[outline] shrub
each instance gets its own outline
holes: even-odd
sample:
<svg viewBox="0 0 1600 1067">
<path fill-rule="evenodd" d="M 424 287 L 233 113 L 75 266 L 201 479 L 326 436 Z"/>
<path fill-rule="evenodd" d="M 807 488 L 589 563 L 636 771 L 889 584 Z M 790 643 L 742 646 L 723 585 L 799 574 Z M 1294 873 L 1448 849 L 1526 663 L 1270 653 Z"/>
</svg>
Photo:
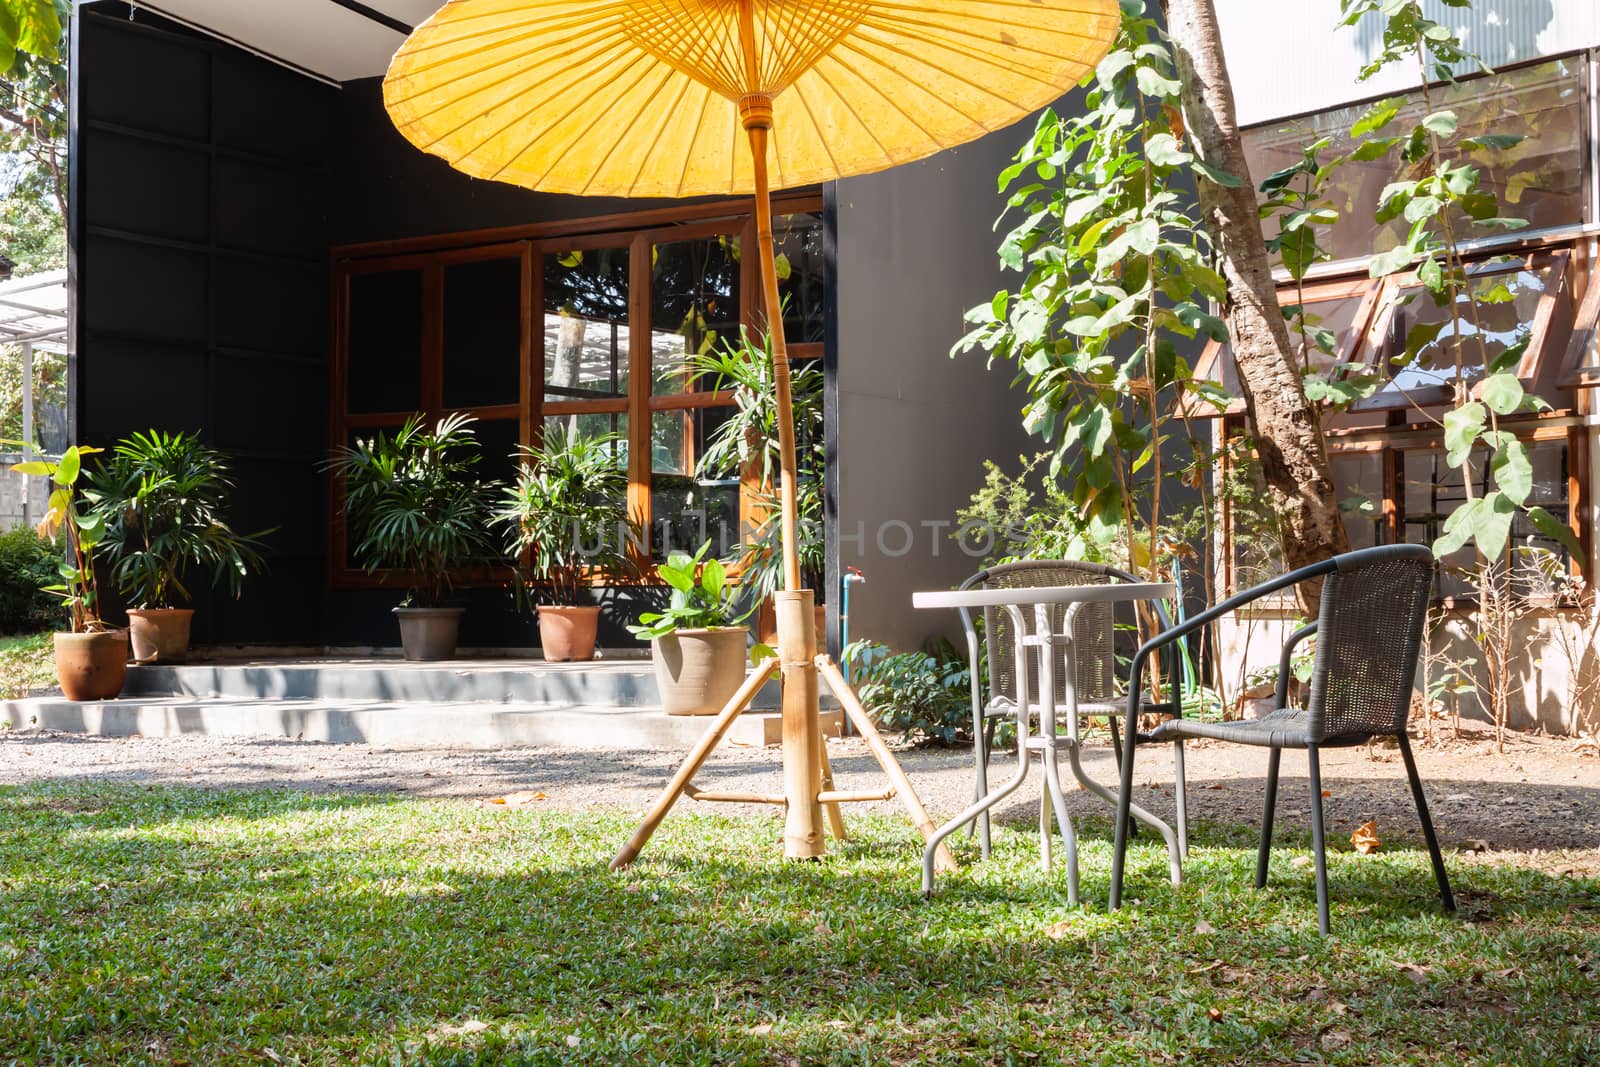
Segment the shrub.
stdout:
<svg viewBox="0 0 1600 1067">
<path fill-rule="evenodd" d="M 61 618 L 58 602 L 43 588 L 61 582 L 58 571 L 60 552 L 48 541 L 42 538 L 30 527 L 19 527 L 0 535 L 0 634 L 8 635 L 36 633 L 54 628 Z"/>
<path fill-rule="evenodd" d="M 930 741 L 947 745 L 971 739 L 970 673 L 961 657 L 949 655 L 954 649 L 936 649 L 947 654 L 943 658 L 927 652 L 893 653 L 888 647 L 871 641 L 855 641 L 844 651 L 844 660 L 850 665 L 859 698 L 876 722 L 888 729 L 904 731 L 909 739 Z"/>
</svg>

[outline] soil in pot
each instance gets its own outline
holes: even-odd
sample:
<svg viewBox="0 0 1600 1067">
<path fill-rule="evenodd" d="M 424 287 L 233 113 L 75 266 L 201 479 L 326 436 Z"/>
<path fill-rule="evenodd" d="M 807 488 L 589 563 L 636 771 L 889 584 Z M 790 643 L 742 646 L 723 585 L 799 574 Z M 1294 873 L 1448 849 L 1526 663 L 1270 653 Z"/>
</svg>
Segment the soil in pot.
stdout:
<svg viewBox="0 0 1600 1067">
<path fill-rule="evenodd" d="M 652 641 L 652 663 L 663 706 L 669 715 L 714 715 L 723 709 L 744 680 L 747 657 L 746 651 L 748 631 L 743 628 L 683 629 Z"/>
<path fill-rule="evenodd" d="M 125 631 L 108 631 L 96 633 L 55 633 L 54 638 L 54 657 L 58 681 L 66 698 L 77 702 L 113 699 L 120 694 L 125 680 L 128 655 L 128 639 Z"/>
<path fill-rule="evenodd" d="M 393 610 L 399 622 L 404 659 L 414 661 L 431 661 L 453 659 L 457 649 L 460 621 L 464 608 L 421 608 L 397 607 Z"/>
<path fill-rule="evenodd" d="M 540 605 L 537 609 L 541 647 L 544 659 L 551 662 L 586 661 L 593 659 L 600 610 L 599 606 Z"/>
<path fill-rule="evenodd" d="M 128 631 L 134 661 L 139 664 L 158 663 L 179 663 L 186 659 L 191 637 L 193 609 L 128 609 L 129 626 Z"/>
</svg>

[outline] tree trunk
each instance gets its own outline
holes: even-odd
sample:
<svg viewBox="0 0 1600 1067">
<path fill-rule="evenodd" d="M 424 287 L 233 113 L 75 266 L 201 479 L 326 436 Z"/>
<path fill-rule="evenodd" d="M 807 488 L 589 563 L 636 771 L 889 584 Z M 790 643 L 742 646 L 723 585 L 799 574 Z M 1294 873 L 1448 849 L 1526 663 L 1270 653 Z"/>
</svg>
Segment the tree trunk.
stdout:
<svg viewBox="0 0 1600 1067">
<path fill-rule="evenodd" d="M 1238 187 L 1223 186 L 1196 175 L 1201 212 L 1217 248 L 1228 291 L 1226 313 L 1238 375 L 1266 486 L 1284 522 L 1280 533 L 1285 565 L 1291 569 L 1322 560 L 1348 549 L 1317 410 L 1307 401 L 1277 296 L 1254 193 L 1235 116 L 1234 100 L 1212 0 L 1166 0 L 1164 6 L 1182 87 L 1183 116 L 1197 156 L 1207 165 L 1241 180 Z M 1319 589 L 1303 588 L 1298 592 L 1302 612 L 1314 620 Z"/>
</svg>

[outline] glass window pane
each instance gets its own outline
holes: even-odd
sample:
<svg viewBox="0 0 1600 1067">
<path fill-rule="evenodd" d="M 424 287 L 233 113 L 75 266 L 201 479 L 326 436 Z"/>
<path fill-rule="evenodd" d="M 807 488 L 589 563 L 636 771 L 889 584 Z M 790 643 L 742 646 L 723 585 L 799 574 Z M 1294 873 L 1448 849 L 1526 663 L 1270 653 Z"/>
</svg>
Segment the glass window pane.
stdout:
<svg viewBox="0 0 1600 1067">
<path fill-rule="evenodd" d="M 1319 299 L 1306 299 L 1306 326 L 1329 330 L 1335 335 L 1334 356 L 1326 355 L 1308 337 L 1307 346 L 1311 366 L 1319 372 L 1326 372 L 1334 363 L 1348 361 L 1354 354 L 1358 329 L 1366 324 L 1357 322 L 1357 316 L 1365 299 L 1365 294 Z M 1211 377 L 1232 395 L 1239 396 L 1240 388 L 1230 344 L 1223 344 Z M 1302 350 L 1297 318 L 1290 322 L 1291 341 L 1297 354 Z M 1279 291 L 1280 304 L 1287 308 L 1297 300 L 1296 292 L 1292 289 Z"/>
<path fill-rule="evenodd" d="M 449 265 L 443 269 L 443 398 L 446 409 L 517 403 L 520 398 L 520 369 L 522 306 L 522 269 L 520 259 L 505 259 Z"/>
<path fill-rule="evenodd" d="M 1527 219 L 1533 229 L 1583 222 L 1584 106 L 1580 59 L 1570 57 L 1431 89 L 1434 110 L 1454 110 L 1459 118 L 1458 138 L 1510 131 L 1524 136 L 1522 143 L 1504 150 L 1473 153 L 1472 161 L 1484 171 L 1479 188 L 1493 192 L 1500 200 L 1502 214 Z M 1323 241 L 1337 259 L 1362 257 L 1403 243 L 1407 224 L 1400 218 L 1379 227 L 1372 219 L 1382 191 L 1389 183 L 1411 177 L 1396 151 L 1378 160 L 1345 163 L 1333 173 L 1328 196 L 1341 216 Z M 1244 140 L 1251 176 L 1257 182 L 1301 159 L 1302 148 L 1325 136 L 1332 140 L 1321 156 L 1324 160 L 1347 154 L 1355 147 L 1348 131 L 1369 107 L 1363 103 L 1245 131 Z M 1415 126 L 1425 113 L 1421 93 L 1407 94 L 1407 105 L 1388 133 Z"/>
<path fill-rule="evenodd" d="M 555 398 L 609 398 L 627 395 L 629 368 L 628 299 L 629 251 L 624 248 L 557 252 L 543 256 L 544 306 L 543 320 L 546 395 Z"/>
<path fill-rule="evenodd" d="M 1346 453 L 1330 455 L 1330 466 L 1341 515 L 1352 549 L 1372 547 L 1384 543 L 1383 522 L 1384 517 L 1383 502 L 1384 498 L 1382 478 L 1383 463 L 1381 453 Z"/>
<path fill-rule="evenodd" d="M 353 413 L 414 412 L 421 407 L 422 275 L 420 269 L 394 272 L 354 274 L 349 277 L 347 390 L 348 410 Z"/>
<path fill-rule="evenodd" d="M 654 395 L 676 395 L 688 391 L 684 370 L 686 356 L 709 352 L 723 344 L 737 341 L 741 314 L 741 240 L 735 235 L 719 235 L 706 238 L 656 245 L 653 251 L 651 321 Z"/>
<path fill-rule="evenodd" d="M 1394 397 L 1430 388 L 1434 391 L 1455 381 L 1456 338 L 1483 337 L 1488 360 L 1530 338 L 1535 315 L 1554 270 L 1548 263 L 1528 270 L 1515 263 L 1502 270 L 1473 274 L 1470 282 L 1478 304 L 1478 322 L 1473 321 L 1471 302 L 1463 291 L 1458 299 L 1455 317 L 1448 303 L 1438 305 L 1426 290 L 1418 286 L 1402 290 L 1376 365 L 1379 373 L 1387 373 L 1392 380 L 1379 388 L 1377 395 Z M 1472 340 L 1462 345 L 1463 375 L 1471 381 L 1483 376 L 1486 353 Z M 1404 358 L 1407 336 L 1418 326 L 1438 327 L 1438 334 L 1418 349 L 1415 358 L 1401 366 L 1394 363 L 1396 357 Z"/>
<path fill-rule="evenodd" d="M 824 231 L 821 216 L 817 212 L 783 216 L 776 220 L 775 239 L 780 296 L 784 303 L 784 327 L 786 340 L 791 344 L 824 342 Z"/>
<path fill-rule="evenodd" d="M 476 477 L 483 481 L 497 481 L 506 485 L 515 477 L 520 433 L 520 420 L 516 419 L 478 420 L 470 425 L 479 440 L 481 458 L 476 467 Z"/>
<path fill-rule="evenodd" d="M 726 557 L 740 542 L 739 517 L 740 483 L 738 477 L 700 478 L 695 467 L 708 439 L 729 416 L 730 408 L 699 408 L 655 412 L 652 416 L 651 541 L 653 557 L 663 561 L 672 549 L 693 552 L 708 538 L 713 541 L 712 553 Z"/>
<path fill-rule="evenodd" d="M 626 469 L 628 461 L 628 417 L 626 413 L 586 413 L 551 415 L 544 419 L 543 424 L 546 435 L 557 429 L 565 430 L 569 434 L 575 431 L 587 439 L 609 434 L 618 435 L 621 439 L 615 445 L 618 466 Z"/>
</svg>

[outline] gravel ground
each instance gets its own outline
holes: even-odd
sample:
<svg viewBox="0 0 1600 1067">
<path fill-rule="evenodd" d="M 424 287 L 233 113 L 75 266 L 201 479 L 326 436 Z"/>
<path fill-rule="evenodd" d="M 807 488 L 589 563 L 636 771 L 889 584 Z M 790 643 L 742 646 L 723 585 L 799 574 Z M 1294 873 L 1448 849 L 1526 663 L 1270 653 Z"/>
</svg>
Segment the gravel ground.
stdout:
<svg viewBox="0 0 1600 1067">
<path fill-rule="evenodd" d="M 479 800 L 515 794 L 513 802 L 576 809 L 605 805 L 642 810 L 651 803 L 682 756 L 675 752 L 517 748 L 477 751 L 439 749 L 397 750 L 283 740 L 193 736 L 121 739 L 43 732 L 0 734 L 0 784 L 79 780 L 213 787 L 386 792 Z M 1416 749 L 1442 843 L 1488 859 L 1600 876 L 1600 759 L 1566 739 L 1513 735 L 1501 755 L 1482 737 Z M 1335 749 L 1323 755 L 1329 836 L 1338 840 L 1372 817 L 1385 840 L 1416 840 L 1416 822 L 1397 749 Z M 1187 748 L 1192 817 L 1255 825 L 1260 817 L 1265 757 L 1260 750 L 1201 742 Z M 964 805 L 972 789 L 971 749 L 902 749 L 898 755 L 934 818 L 950 816 Z M 702 788 L 749 792 L 780 790 L 777 751 L 724 748 L 715 753 L 697 780 Z M 1142 749 L 1136 776 L 1139 802 L 1159 813 L 1171 813 L 1171 748 Z M 881 784 L 875 762 L 859 740 L 828 743 L 839 789 L 868 789 Z M 1302 826 L 1309 810 L 1303 755 L 1285 755 L 1279 805 L 1280 827 Z M 1037 773 L 998 811 L 1001 820 L 1028 824 L 1037 818 Z M 1114 781 L 1114 762 L 1108 745 L 1090 742 L 1083 756 L 1087 772 L 1102 781 Z M 1109 810 L 1094 796 L 1077 789 L 1068 794 L 1073 813 L 1104 817 Z M 1016 766 L 1009 755 L 998 753 L 990 781 L 999 782 Z M 719 809 L 772 818 L 774 808 L 720 805 Z M 896 811 L 894 801 L 872 806 Z"/>
</svg>

